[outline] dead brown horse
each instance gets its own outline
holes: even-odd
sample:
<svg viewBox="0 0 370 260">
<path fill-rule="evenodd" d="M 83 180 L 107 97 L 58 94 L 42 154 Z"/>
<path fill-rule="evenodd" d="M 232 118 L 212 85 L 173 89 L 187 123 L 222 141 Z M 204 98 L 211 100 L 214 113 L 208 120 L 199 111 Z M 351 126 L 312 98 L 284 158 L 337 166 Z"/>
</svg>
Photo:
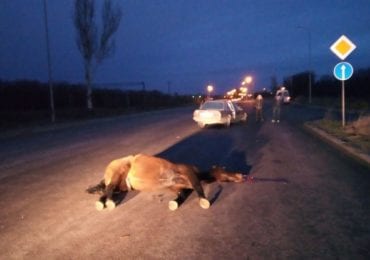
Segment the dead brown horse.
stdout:
<svg viewBox="0 0 370 260">
<path fill-rule="evenodd" d="M 169 189 L 177 194 L 177 199 L 169 201 L 169 210 L 176 210 L 179 205 L 179 201 L 183 191 L 188 190 L 195 190 L 199 198 L 199 204 L 202 208 L 206 209 L 210 207 L 210 202 L 206 198 L 200 181 L 210 182 L 214 181 L 223 182 L 240 182 L 244 181 L 244 176 L 240 173 L 229 173 L 220 167 L 214 167 L 208 172 L 200 172 L 194 165 L 180 164 L 176 164 L 162 158 L 141 154 L 137 154 L 114 160 L 106 167 L 104 178 L 100 183 L 86 190 L 90 193 L 100 193 L 101 197 L 96 203 L 96 207 L 99 211 L 105 208 L 113 209 L 117 206 L 113 199 L 114 192 L 122 192 L 126 193 L 130 190 L 145 191 L 152 191 L 164 189 Z"/>
</svg>

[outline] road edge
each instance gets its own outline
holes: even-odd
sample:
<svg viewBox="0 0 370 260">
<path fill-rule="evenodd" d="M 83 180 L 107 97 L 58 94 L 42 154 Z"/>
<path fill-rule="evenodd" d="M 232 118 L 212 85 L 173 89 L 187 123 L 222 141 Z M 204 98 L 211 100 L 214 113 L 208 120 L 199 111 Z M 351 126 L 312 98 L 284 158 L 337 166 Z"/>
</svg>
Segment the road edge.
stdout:
<svg viewBox="0 0 370 260">
<path fill-rule="evenodd" d="M 16 138 L 20 136 L 37 134 L 41 133 L 50 132 L 57 130 L 67 129 L 73 127 L 78 127 L 84 125 L 92 124 L 96 122 L 106 122 L 116 120 L 124 119 L 141 116 L 145 116 L 151 114 L 156 114 L 165 112 L 170 110 L 177 109 L 187 109 L 193 106 L 189 105 L 187 106 L 183 106 L 168 108 L 159 109 L 144 111 L 136 112 L 125 114 L 116 115 L 105 117 L 92 118 L 80 120 L 71 121 L 57 122 L 53 124 L 49 123 L 44 125 L 38 125 L 26 127 L 22 128 L 10 129 L 4 131 L 0 131 L 0 141 L 10 138 Z"/>
<path fill-rule="evenodd" d="M 324 131 L 314 126 L 309 122 L 305 122 L 307 123 L 304 123 L 303 128 L 307 132 L 315 136 L 321 140 L 327 143 L 336 149 L 342 152 L 356 161 L 370 169 L 370 156 L 364 153 L 360 150 L 346 144 L 346 143 L 339 139 L 328 134 Z"/>
</svg>

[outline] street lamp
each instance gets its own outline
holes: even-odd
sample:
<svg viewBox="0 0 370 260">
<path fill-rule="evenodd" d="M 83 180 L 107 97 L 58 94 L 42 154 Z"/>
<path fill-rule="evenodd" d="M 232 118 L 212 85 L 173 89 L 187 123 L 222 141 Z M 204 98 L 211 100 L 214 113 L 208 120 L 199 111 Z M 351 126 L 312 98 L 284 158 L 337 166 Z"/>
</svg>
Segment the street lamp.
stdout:
<svg viewBox="0 0 370 260">
<path fill-rule="evenodd" d="M 243 87 L 240 88 L 241 92 L 244 97 L 247 96 L 248 90 L 248 86 L 252 83 L 253 79 L 253 77 L 249 75 L 245 77 L 241 84 L 242 84 Z"/>
<path fill-rule="evenodd" d="M 312 87 L 311 70 L 311 36 L 311 32 L 309 28 L 301 26 L 299 26 L 296 28 L 306 30 L 308 35 L 308 62 L 309 70 L 308 74 L 309 80 L 309 104 L 311 104 L 312 100 Z"/>
<path fill-rule="evenodd" d="M 244 82 L 243 80 L 242 85 L 249 84 L 253 81 L 253 78 L 251 76 L 247 76 L 246 78 L 245 76 Z"/>
<path fill-rule="evenodd" d="M 211 85 L 209 85 L 207 86 L 208 98 L 210 98 L 211 93 L 214 89 L 215 88 Z"/>
</svg>

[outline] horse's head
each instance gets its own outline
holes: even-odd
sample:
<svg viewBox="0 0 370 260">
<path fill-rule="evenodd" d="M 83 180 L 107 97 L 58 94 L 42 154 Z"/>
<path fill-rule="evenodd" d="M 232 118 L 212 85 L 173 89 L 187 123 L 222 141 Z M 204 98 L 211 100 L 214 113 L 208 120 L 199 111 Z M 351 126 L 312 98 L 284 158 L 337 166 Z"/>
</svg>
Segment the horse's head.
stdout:
<svg viewBox="0 0 370 260">
<path fill-rule="evenodd" d="M 226 171 L 225 167 L 215 166 L 213 166 L 210 171 L 211 176 L 212 176 L 217 180 L 215 181 L 228 182 L 235 182 L 237 183 L 245 181 L 245 175 L 241 174 L 243 173 L 234 172 L 230 172 Z"/>
</svg>

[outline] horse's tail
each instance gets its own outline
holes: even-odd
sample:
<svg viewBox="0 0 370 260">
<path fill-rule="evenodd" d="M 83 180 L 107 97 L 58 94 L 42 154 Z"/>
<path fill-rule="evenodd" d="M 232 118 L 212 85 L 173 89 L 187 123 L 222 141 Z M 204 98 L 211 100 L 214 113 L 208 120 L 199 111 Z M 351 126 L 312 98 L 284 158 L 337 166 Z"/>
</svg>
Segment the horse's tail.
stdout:
<svg viewBox="0 0 370 260">
<path fill-rule="evenodd" d="M 101 182 L 94 186 L 89 186 L 86 190 L 87 193 L 94 194 L 99 193 L 97 194 L 102 194 L 104 191 L 106 187 L 104 180 L 101 180 Z"/>
</svg>

